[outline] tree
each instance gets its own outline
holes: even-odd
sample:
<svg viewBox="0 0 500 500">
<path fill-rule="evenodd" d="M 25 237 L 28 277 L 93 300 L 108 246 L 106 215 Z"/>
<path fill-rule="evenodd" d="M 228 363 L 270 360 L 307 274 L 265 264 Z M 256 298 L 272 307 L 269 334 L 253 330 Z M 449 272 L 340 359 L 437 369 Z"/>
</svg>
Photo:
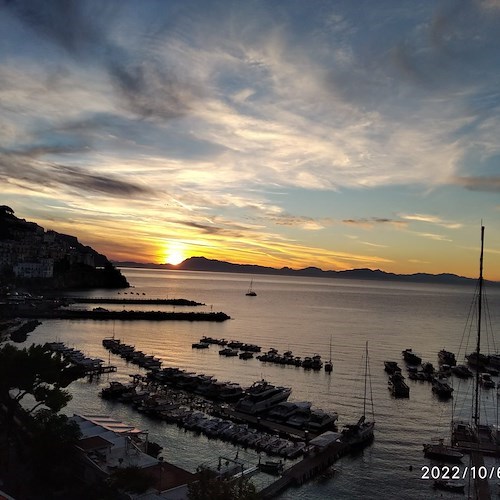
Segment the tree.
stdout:
<svg viewBox="0 0 500 500">
<path fill-rule="evenodd" d="M 47 345 L 32 345 L 28 348 L 18 349 L 8 343 L 0 349 L 0 398 L 4 401 L 11 399 L 18 403 L 29 393 L 37 403 L 27 413 L 31 413 L 42 405 L 57 413 L 71 400 L 71 394 L 62 388 L 81 376 L 81 372 L 77 371 L 72 367 L 58 354 L 52 353 Z"/>
<path fill-rule="evenodd" d="M 120 468 L 114 471 L 110 478 L 111 485 L 120 490 L 136 493 L 143 493 L 149 489 L 154 483 L 154 479 L 138 467 L 134 466 Z"/>
<path fill-rule="evenodd" d="M 31 464 L 34 482 L 37 486 L 40 498 L 52 498 L 52 494 L 57 491 L 71 491 L 75 482 L 75 475 L 74 464 L 76 463 L 77 451 L 75 446 L 81 435 L 80 430 L 77 424 L 64 415 L 59 415 L 48 409 L 40 409 L 34 415 L 34 424 L 30 430 L 30 439 L 28 443 L 29 453 L 27 457 Z"/>
<path fill-rule="evenodd" d="M 198 469 L 198 481 L 189 484 L 188 489 L 188 498 L 191 500 L 257 500 L 259 497 L 254 485 L 248 478 L 242 476 L 239 478 L 220 478 L 211 470 L 202 467 Z"/>
</svg>

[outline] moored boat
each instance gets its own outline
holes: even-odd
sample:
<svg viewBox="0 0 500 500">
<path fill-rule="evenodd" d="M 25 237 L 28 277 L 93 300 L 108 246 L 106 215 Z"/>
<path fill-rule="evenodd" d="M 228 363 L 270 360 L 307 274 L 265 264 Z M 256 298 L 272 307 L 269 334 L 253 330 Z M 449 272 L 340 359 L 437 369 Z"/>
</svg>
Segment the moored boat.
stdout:
<svg viewBox="0 0 500 500">
<path fill-rule="evenodd" d="M 438 460 L 444 462 L 448 462 L 457 463 L 462 461 L 463 455 L 459 450 L 450 446 L 445 445 L 443 439 L 439 439 L 437 443 L 424 444 L 423 447 L 424 455 L 429 458 Z"/>
<path fill-rule="evenodd" d="M 235 405 L 235 409 L 244 413 L 254 414 L 263 412 L 273 407 L 279 403 L 288 399 L 291 393 L 291 388 L 274 386 L 263 379 L 260 381 L 256 382 L 246 390 L 245 396 Z"/>
<path fill-rule="evenodd" d="M 366 342 L 365 361 L 364 391 L 363 400 L 363 413 L 362 415 L 356 424 L 347 424 L 342 430 L 342 441 L 346 442 L 351 448 L 359 448 L 368 444 L 373 440 L 375 423 L 374 416 L 373 403 L 371 385 L 371 380 L 369 371 L 368 348 L 368 342 Z M 370 385 L 370 398 L 373 420 L 371 421 L 366 421 L 367 388 L 368 389 L 367 383 L 369 379 Z"/>
</svg>

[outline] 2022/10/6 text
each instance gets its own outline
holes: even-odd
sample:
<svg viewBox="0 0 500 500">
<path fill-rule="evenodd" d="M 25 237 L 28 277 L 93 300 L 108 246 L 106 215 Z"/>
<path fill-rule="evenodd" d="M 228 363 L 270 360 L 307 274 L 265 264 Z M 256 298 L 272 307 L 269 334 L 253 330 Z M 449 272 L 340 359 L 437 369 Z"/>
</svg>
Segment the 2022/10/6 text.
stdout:
<svg viewBox="0 0 500 500">
<path fill-rule="evenodd" d="M 466 466 L 462 468 L 458 466 L 422 466 L 421 469 L 422 472 L 421 479 L 426 480 L 436 480 L 441 479 L 446 480 L 465 479 L 470 477 L 472 479 L 500 479 L 500 466 L 494 466 L 490 467 L 484 466 L 477 467 L 473 466 Z"/>
</svg>

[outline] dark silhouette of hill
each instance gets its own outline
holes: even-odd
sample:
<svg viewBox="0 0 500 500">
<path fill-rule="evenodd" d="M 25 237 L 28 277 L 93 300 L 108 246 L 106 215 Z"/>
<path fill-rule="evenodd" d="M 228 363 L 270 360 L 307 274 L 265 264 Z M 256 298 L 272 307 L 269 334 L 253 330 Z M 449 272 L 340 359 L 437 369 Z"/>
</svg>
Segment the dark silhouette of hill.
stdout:
<svg viewBox="0 0 500 500">
<path fill-rule="evenodd" d="M 380 270 L 373 270 L 366 268 L 339 271 L 331 270 L 325 270 L 315 267 L 309 267 L 301 269 L 293 269 L 289 267 L 277 268 L 248 264 L 238 264 L 201 257 L 192 257 L 177 265 L 167 264 L 145 264 L 133 262 L 113 262 L 118 267 L 135 267 L 161 269 L 218 272 L 276 275 L 297 276 L 367 280 L 392 281 L 422 283 L 463 284 L 475 283 L 475 279 L 460 276 L 448 273 L 436 274 L 423 273 L 407 274 L 400 274 L 390 273 Z M 499 282 L 487 282 L 498 287 Z"/>
</svg>

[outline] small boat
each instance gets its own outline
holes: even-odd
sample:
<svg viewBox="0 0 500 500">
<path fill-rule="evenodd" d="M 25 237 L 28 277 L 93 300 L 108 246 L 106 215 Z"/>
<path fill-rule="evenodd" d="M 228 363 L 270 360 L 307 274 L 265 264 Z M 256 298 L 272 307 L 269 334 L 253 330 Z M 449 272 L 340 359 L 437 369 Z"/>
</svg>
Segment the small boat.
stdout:
<svg viewBox="0 0 500 500">
<path fill-rule="evenodd" d="M 375 423 L 374 416 L 371 383 L 371 377 L 369 371 L 368 348 L 368 342 L 366 342 L 365 355 L 364 395 L 363 398 L 363 411 L 362 415 L 356 424 L 348 424 L 341 430 L 342 437 L 340 438 L 352 448 L 360 448 L 365 446 L 373 440 Z M 369 380 L 370 396 L 372 415 L 373 421 L 367 421 L 366 418 L 367 390 L 368 389 L 367 380 Z"/>
<path fill-rule="evenodd" d="M 456 364 L 456 358 L 454 353 L 443 349 L 438 352 L 438 360 L 439 364 L 445 364 L 451 366 L 455 366 Z"/>
<path fill-rule="evenodd" d="M 451 397 L 454 390 L 446 381 L 446 379 L 433 378 L 432 383 L 432 391 L 436 394 L 441 398 L 446 399 Z"/>
<path fill-rule="evenodd" d="M 384 361 L 384 368 L 386 372 L 390 375 L 394 374 L 397 371 L 401 371 L 400 367 L 399 367 L 397 362 L 391 361 Z"/>
<path fill-rule="evenodd" d="M 253 352 L 248 351 L 244 351 L 239 354 L 239 358 L 242 359 L 249 359 L 253 358 Z"/>
<path fill-rule="evenodd" d="M 402 351 L 402 354 L 405 362 L 411 365 L 420 365 L 422 361 L 422 360 L 419 356 L 414 353 L 413 352 L 411 348 Z"/>
<path fill-rule="evenodd" d="M 259 462 L 258 467 L 261 471 L 272 475 L 279 476 L 283 471 L 283 464 L 281 460 L 279 462 L 275 461 L 269 461 L 261 462 L 259 456 Z"/>
<path fill-rule="evenodd" d="M 485 372 L 480 374 L 480 377 L 479 382 L 482 386 L 482 387 L 486 389 L 493 388 L 495 387 L 495 383 L 491 378 L 491 377 L 490 373 Z"/>
<path fill-rule="evenodd" d="M 423 444 L 424 455 L 429 458 L 438 460 L 443 462 L 447 462 L 458 463 L 462 461 L 463 455 L 459 450 L 450 446 L 444 445 L 444 439 L 440 438 L 437 443 Z"/>
<path fill-rule="evenodd" d="M 325 372 L 330 373 L 333 371 L 333 366 L 331 352 L 331 344 L 332 338 L 330 335 L 330 348 L 329 359 L 326 363 L 325 361 L 324 368 Z"/>
<path fill-rule="evenodd" d="M 439 479 L 435 479 L 433 485 L 434 489 L 444 490 L 445 491 L 460 492 L 464 492 L 465 484 L 466 483 L 454 480 Z"/>
<path fill-rule="evenodd" d="M 209 348 L 209 344 L 205 342 L 197 342 L 199 343 L 194 343 L 192 344 L 192 348 L 200 349 L 204 349 Z"/>
<path fill-rule="evenodd" d="M 391 391 L 392 395 L 397 398 L 409 398 L 409 390 L 410 392 L 409 386 L 404 382 L 405 378 L 400 372 L 396 372 L 389 377 L 389 381 L 388 386 Z"/>
<path fill-rule="evenodd" d="M 248 290 L 246 294 L 246 296 L 255 296 L 257 295 L 255 291 L 253 289 L 253 279 L 252 279 L 249 286 Z"/>
<path fill-rule="evenodd" d="M 465 365 L 458 365 L 452 367 L 451 370 L 453 374 L 460 378 L 468 378 L 473 377 L 473 374 L 471 370 Z"/>
</svg>

